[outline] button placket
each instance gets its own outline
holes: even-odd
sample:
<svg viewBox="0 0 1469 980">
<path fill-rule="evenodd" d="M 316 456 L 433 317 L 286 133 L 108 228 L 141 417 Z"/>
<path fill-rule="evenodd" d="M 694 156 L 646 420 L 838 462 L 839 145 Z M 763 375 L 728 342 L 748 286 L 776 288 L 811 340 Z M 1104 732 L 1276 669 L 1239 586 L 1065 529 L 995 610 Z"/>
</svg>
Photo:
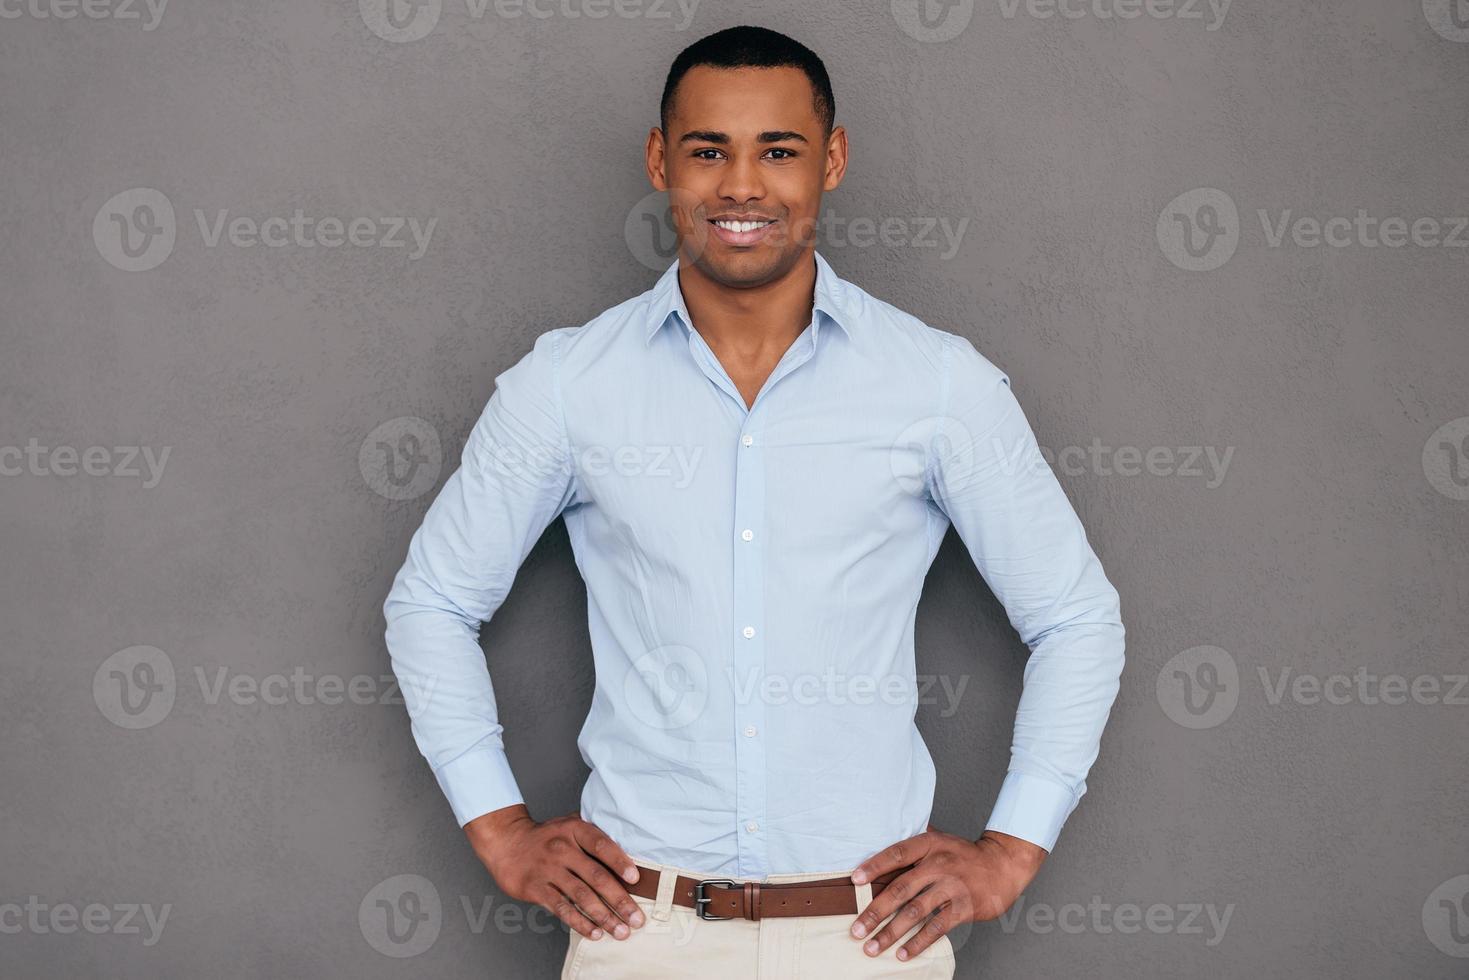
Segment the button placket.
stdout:
<svg viewBox="0 0 1469 980">
<path fill-rule="evenodd" d="M 762 825 L 766 815 L 766 739 L 755 736 L 764 729 L 765 639 L 763 632 L 765 575 L 763 545 L 755 538 L 764 524 L 765 484 L 764 454 L 758 447 L 759 419 L 763 418 L 769 390 L 812 357 L 815 349 L 816 314 L 813 321 L 782 358 L 749 407 L 716 357 L 695 330 L 689 329 L 689 341 L 699 367 L 708 378 L 732 398 L 743 414 L 736 464 L 734 526 L 740 533 L 734 552 L 733 620 L 738 631 L 733 647 L 734 691 L 734 726 L 746 736 L 735 740 L 736 776 L 736 818 L 742 830 L 736 832 L 736 875 L 755 878 L 768 874 L 768 851 Z"/>
<path fill-rule="evenodd" d="M 734 527 L 741 530 L 734 543 L 733 611 L 737 632 L 734 642 L 734 706 L 736 785 L 738 875 L 753 877 L 763 876 L 768 870 L 766 835 L 762 831 L 766 813 L 765 740 L 753 736 L 765 727 L 763 697 L 765 656 L 763 547 L 753 532 L 763 525 L 765 486 L 764 455 L 750 430 L 761 413 L 759 404 L 746 417 L 737 448 Z"/>
</svg>

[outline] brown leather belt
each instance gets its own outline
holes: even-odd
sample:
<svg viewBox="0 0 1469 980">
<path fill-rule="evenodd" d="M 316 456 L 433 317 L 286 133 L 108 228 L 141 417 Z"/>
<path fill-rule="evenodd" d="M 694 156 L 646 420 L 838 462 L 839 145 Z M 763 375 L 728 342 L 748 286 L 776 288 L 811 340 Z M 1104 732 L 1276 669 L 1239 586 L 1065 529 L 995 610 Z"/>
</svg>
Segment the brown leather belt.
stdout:
<svg viewBox="0 0 1469 980">
<path fill-rule="evenodd" d="M 853 914 L 857 912 L 856 887 L 848 875 L 801 882 L 762 883 L 721 878 L 699 879 L 678 874 L 675 882 L 672 903 L 694 909 L 699 917 L 708 920 L 743 918 L 759 922 L 761 918 L 818 915 Z M 624 885 L 629 894 L 656 900 L 661 872 L 637 864 L 639 875 L 637 883 Z M 871 883 L 874 898 L 894 879 L 914 867 L 909 865 L 876 877 Z"/>
</svg>

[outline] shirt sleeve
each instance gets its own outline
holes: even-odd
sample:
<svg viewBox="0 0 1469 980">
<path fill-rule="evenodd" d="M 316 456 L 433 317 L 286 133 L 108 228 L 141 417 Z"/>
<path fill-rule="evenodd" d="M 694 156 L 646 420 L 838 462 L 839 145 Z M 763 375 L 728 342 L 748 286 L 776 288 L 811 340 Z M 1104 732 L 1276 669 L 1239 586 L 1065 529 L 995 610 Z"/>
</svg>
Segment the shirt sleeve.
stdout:
<svg viewBox="0 0 1469 980">
<path fill-rule="evenodd" d="M 1124 660 L 1124 634 L 1118 593 L 1105 575 L 1076 514 L 1039 447 L 1005 373 L 981 355 L 966 337 L 951 335 L 943 411 L 935 428 L 926 483 L 931 501 L 948 517 L 1030 653 L 1024 672 L 1007 774 L 985 828 L 1020 837 L 1051 851 L 1065 822 L 1086 791 L 1085 779 L 1098 754 L 1101 735 L 1117 693 Z"/>
<path fill-rule="evenodd" d="M 385 640 L 411 721 L 412 732 L 461 826 L 478 816 L 524 801 L 507 759 L 491 679 L 478 639 L 479 627 L 500 607 L 526 555 L 573 495 L 572 469 L 559 396 L 557 365 L 561 330 L 540 334 L 530 352 L 496 378 L 496 388 L 466 441 L 458 469 L 448 478 L 410 541 L 407 556 L 384 602 Z"/>
</svg>

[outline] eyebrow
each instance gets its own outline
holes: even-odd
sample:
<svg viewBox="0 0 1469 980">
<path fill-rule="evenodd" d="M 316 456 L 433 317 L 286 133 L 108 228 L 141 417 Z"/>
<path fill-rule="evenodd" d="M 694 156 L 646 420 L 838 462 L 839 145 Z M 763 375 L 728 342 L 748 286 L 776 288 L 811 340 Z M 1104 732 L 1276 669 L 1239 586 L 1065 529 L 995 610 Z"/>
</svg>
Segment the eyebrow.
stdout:
<svg viewBox="0 0 1469 980">
<path fill-rule="evenodd" d="M 697 142 L 706 142 L 721 145 L 726 145 L 732 142 L 728 134 L 717 131 L 704 131 L 696 130 L 688 132 L 682 135 L 678 143 Z M 757 135 L 757 142 L 764 143 L 773 143 L 791 141 L 807 143 L 806 138 L 796 131 L 764 131 Z"/>
</svg>

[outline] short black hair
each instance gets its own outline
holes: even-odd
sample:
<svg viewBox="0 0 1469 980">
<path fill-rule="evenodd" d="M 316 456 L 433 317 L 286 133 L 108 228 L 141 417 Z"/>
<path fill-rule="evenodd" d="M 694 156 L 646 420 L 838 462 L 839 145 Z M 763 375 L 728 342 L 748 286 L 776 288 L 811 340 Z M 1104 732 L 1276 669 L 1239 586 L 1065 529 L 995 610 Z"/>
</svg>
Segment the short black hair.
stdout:
<svg viewBox="0 0 1469 980">
<path fill-rule="evenodd" d="M 740 25 L 713 33 L 687 46 L 675 59 L 667 76 L 660 107 L 660 126 L 667 136 L 668 120 L 676 87 L 687 72 L 698 65 L 729 69 L 751 67 L 765 68 L 792 67 L 803 70 L 812 85 L 816 112 L 824 127 L 824 136 L 830 136 L 834 126 L 835 102 L 828 74 L 821 59 L 808 47 L 781 33 L 757 26 Z"/>
</svg>

